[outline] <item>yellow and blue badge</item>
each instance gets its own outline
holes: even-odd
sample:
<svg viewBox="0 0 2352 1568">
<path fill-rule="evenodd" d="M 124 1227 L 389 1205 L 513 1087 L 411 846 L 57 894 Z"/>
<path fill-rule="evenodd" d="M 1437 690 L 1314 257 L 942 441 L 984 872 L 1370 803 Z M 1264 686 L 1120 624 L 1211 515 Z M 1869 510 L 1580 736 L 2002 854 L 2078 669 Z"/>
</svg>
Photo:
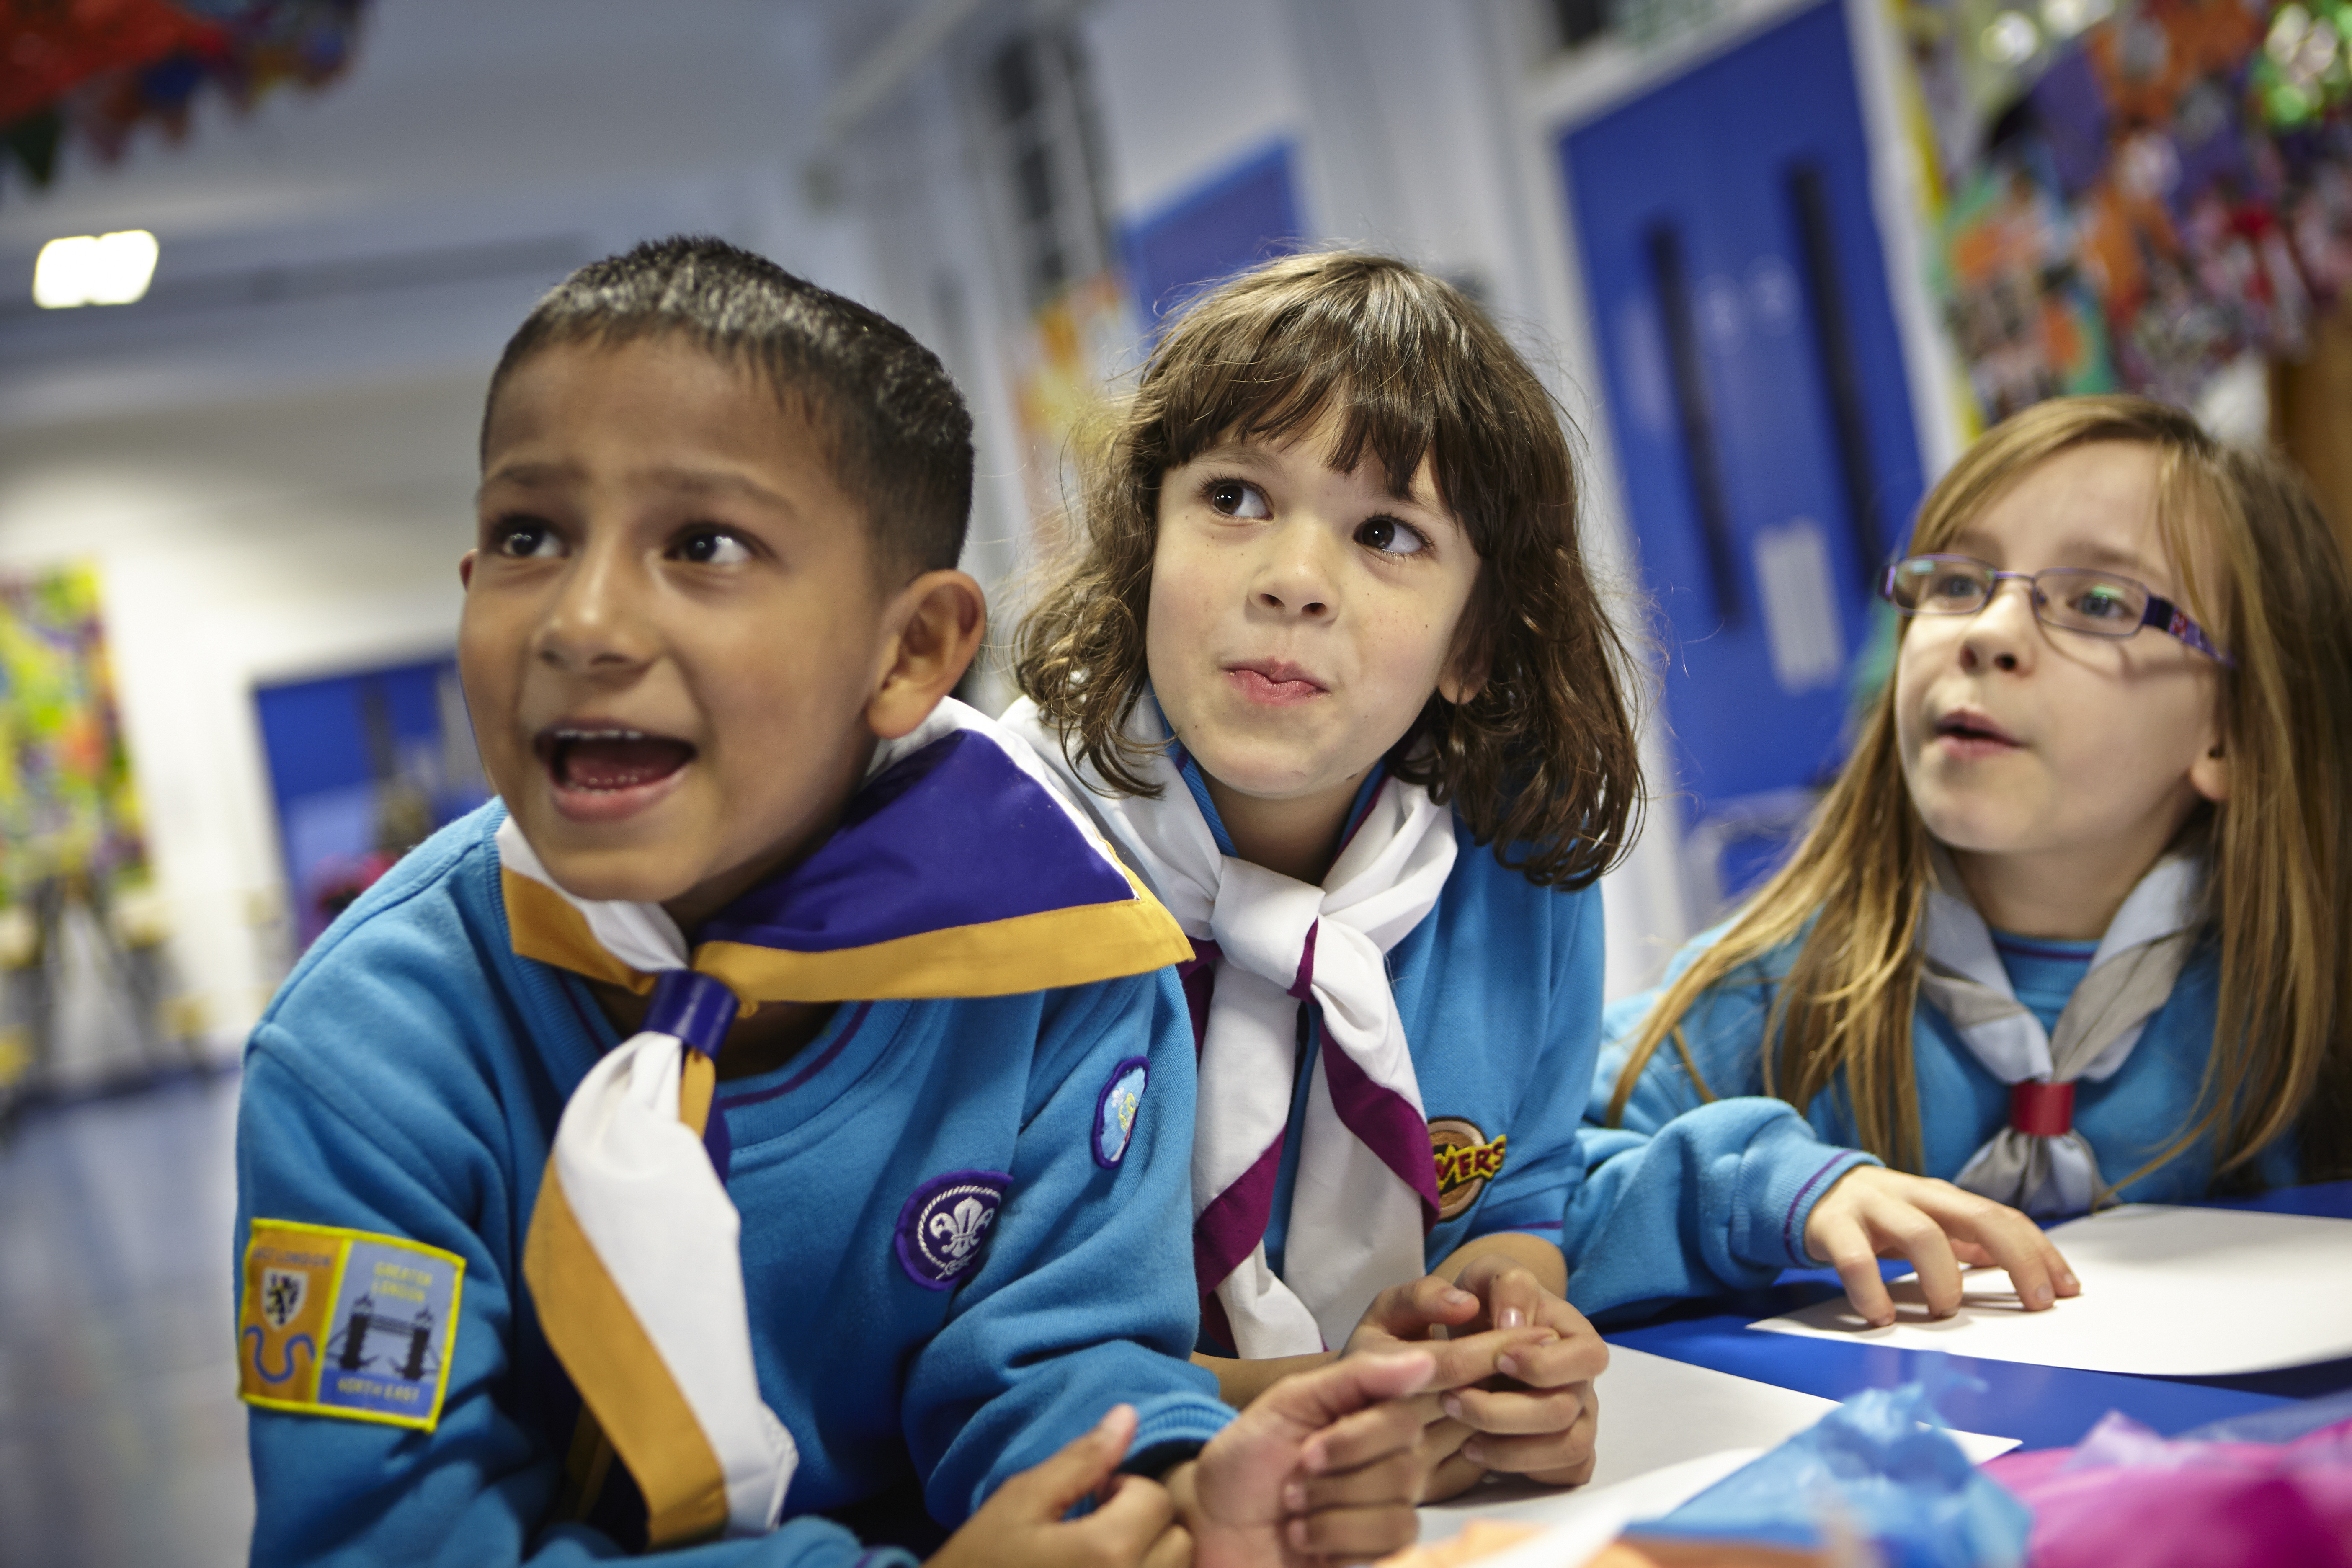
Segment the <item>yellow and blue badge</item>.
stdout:
<svg viewBox="0 0 2352 1568">
<path fill-rule="evenodd" d="M 432 1429 L 441 1414 L 465 1265 L 454 1253 L 395 1237 L 293 1222 L 256 1219 L 245 1256 L 239 1335 L 240 1396 L 250 1404 L 273 1409 Z"/>
</svg>

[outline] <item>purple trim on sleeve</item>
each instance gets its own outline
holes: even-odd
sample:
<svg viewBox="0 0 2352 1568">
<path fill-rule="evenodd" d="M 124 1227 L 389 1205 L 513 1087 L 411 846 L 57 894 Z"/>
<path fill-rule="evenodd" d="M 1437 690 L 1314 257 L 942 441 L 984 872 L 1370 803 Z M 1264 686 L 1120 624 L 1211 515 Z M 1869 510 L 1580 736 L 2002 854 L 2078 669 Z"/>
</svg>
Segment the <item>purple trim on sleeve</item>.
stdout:
<svg viewBox="0 0 2352 1568">
<path fill-rule="evenodd" d="M 1792 1229 L 1799 1211 L 1808 1195 L 1825 1174 L 1840 1163 L 1854 1156 L 1853 1152 L 1841 1150 L 1832 1154 L 1803 1184 L 1791 1201 L 1784 1216 L 1782 1230 L 1784 1248 L 1797 1262 L 1797 1267 L 1812 1267 L 1813 1262 L 1801 1247 L 1801 1239 L 1792 1236 Z"/>
</svg>

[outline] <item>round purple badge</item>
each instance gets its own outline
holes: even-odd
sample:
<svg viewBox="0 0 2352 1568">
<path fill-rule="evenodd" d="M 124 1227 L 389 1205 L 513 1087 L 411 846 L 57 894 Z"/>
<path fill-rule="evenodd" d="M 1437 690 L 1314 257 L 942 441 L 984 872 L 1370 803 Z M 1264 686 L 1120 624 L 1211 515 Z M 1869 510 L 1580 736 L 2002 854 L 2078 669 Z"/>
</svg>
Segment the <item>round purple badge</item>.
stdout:
<svg viewBox="0 0 2352 1568">
<path fill-rule="evenodd" d="M 949 1173 L 924 1183 L 905 1202 L 897 1224 L 894 1245 L 898 1260 L 909 1278 L 925 1289 L 948 1290 L 978 1261 L 1011 1179 L 1006 1173 L 968 1170 Z"/>
<path fill-rule="evenodd" d="M 1129 1058 L 1117 1064 L 1098 1098 L 1093 1133 L 1093 1152 L 1097 1164 L 1105 1169 L 1114 1168 L 1120 1163 L 1130 1141 L 1149 1077 L 1149 1062 L 1142 1058 Z"/>
</svg>

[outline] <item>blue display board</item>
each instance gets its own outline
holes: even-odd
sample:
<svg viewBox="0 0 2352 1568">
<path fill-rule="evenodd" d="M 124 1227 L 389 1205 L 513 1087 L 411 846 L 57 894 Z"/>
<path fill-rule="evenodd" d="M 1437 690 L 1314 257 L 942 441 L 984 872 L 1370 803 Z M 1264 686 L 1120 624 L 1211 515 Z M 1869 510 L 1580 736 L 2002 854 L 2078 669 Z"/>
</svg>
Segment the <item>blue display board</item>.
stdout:
<svg viewBox="0 0 2352 1568">
<path fill-rule="evenodd" d="M 488 795 L 473 742 L 453 659 L 446 658 L 314 679 L 258 687 L 254 692 L 268 760 L 298 943 L 305 945 L 352 899 L 425 834 L 478 805 Z"/>
<path fill-rule="evenodd" d="M 1129 225 L 1121 239 L 1129 282 L 1145 321 L 1154 323 L 1178 313 L 1202 289 L 1287 247 L 1302 237 L 1288 142 L 1277 142 L 1210 179 L 1149 216 Z"/>
<path fill-rule="evenodd" d="M 1923 481 L 1897 333 L 1871 202 L 1867 149 L 1843 16 L 1832 3 L 1781 24 L 1558 141 L 1602 363 L 1606 403 L 1643 573 L 1668 632 L 1663 695 L 1680 786 L 1693 796 L 1693 842 L 1726 897 L 1761 874 L 1844 753 L 1854 667 L 1874 625 L 1872 577 L 1906 531 Z"/>
</svg>

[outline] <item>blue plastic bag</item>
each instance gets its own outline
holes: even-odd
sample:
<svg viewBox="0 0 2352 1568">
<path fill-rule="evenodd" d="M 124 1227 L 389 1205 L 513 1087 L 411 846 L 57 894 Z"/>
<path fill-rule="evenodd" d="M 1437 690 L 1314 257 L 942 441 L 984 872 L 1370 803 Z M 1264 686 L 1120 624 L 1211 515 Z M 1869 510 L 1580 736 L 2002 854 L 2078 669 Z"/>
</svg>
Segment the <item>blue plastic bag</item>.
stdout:
<svg viewBox="0 0 2352 1568">
<path fill-rule="evenodd" d="M 1895 1389 L 1867 1391 L 1659 1520 L 1635 1524 L 1628 1534 L 1730 1540 L 1821 1550 L 1856 1537 L 1870 1543 L 1888 1568 L 2011 1568 L 2023 1561 L 2032 1516 L 2024 1504 L 1979 1471 L 1941 1426 L 1928 1383 L 1913 1383 Z"/>
</svg>

